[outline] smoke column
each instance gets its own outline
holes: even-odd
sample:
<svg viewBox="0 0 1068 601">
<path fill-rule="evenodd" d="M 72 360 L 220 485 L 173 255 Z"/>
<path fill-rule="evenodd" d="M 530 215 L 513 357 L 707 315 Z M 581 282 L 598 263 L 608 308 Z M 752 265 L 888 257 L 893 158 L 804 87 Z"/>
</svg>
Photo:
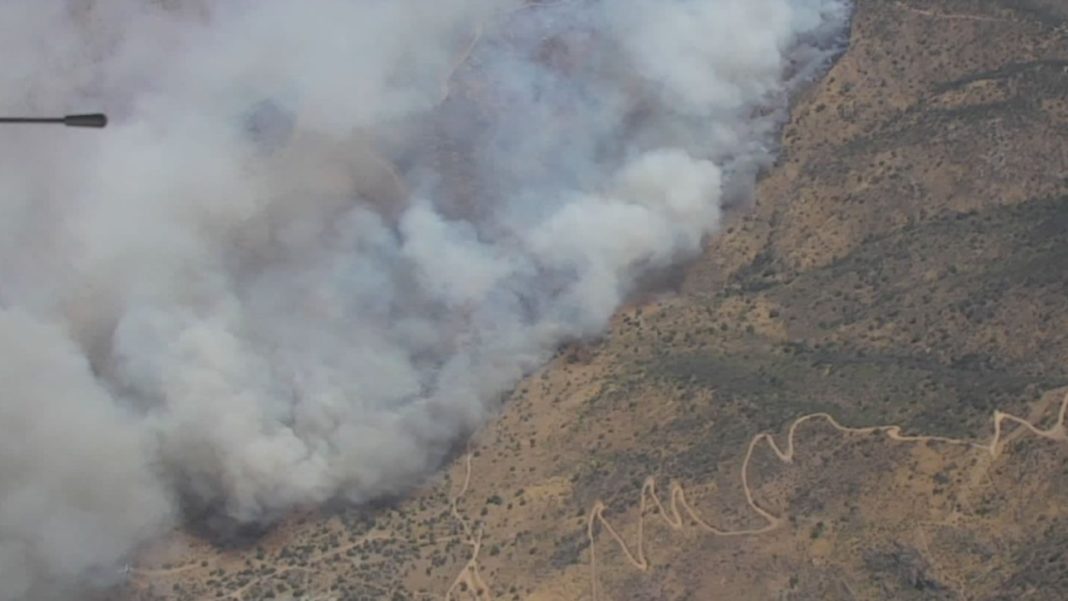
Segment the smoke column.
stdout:
<svg viewBox="0 0 1068 601">
<path fill-rule="evenodd" d="M 104 110 L 112 120 L 106 131 L 8 126 L 0 138 L 0 600 L 69 598 L 122 563 L 138 545 L 176 525 L 184 507 L 205 507 L 238 521 L 269 520 L 290 508 L 340 497 L 358 503 L 403 491 L 433 470 L 456 439 L 479 426 L 502 394 L 566 339 L 597 333 L 642 273 L 695 255 L 717 226 L 722 199 L 748 191 L 772 152 L 790 92 L 824 66 L 843 42 L 848 20 L 847 0 L 327 0 L 296 2 L 277 0 L 9 0 L 0 4 L 0 108 L 10 114 L 59 114 Z"/>
</svg>

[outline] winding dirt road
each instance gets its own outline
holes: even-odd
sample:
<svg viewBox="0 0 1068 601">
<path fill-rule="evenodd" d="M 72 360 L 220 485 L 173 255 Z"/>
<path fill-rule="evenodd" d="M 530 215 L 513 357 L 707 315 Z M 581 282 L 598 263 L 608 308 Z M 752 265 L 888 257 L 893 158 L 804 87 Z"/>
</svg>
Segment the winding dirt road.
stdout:
<svg viewBox="0 0 1068 601">
<path fill-rule="evenodd" d="M 756 450 L 766 446 L 781 463 L 792 464 L 796 455 L 796 439 L 800 427 L 807 422 L 823 421 L 839 432 L 850 435 L 885 434 L 890 441 L 912 443 L 930 443 L 967 447 L 984 452 L 992 461 L 1000 457 L 1007 442 L 1027 431 L 1040 438 L 1057 442 L 1068 442 L 1068 431 L 1065 424 L 1068 413 L 1068 393 L 1061 401 L 1055 424 L 1048 429 L 1041 429 L 1034 423 L 1040 417 L 1034 414 L 1030 420 L 997 410 L 992 414 L 993 432 L 988 442 L 933 435 L 905 435 L 899 425 L 860 427 L 846 427 L 828 413 L 815 413 L 801 416 L 789 424 L 784 445 L 780 445 L 769 431 L 756 434 L 748 443 L 740 472 L 740 480 L 748 508 L 764 519 L 765 525 L 755 528 L 732 530 L 714 526 L 687 502 L 685 490 L 679 482 L 670 482 L 666 504 L 658 492 L 655 478 L 651 476 L 645 479 L 639 494 L 637 534 L 633 543 L 628 543 L 604 515 L 606 507 L 602 500 L 596 501 L 587 514 L 586 526 L 590 555 L 590 588 L 592 601 L 599 601 L 600 595 L 597 573 L 596 526 L 600 526 L 618 546 L 629 565 L 646 572 L 650 566 L 645 550 L 644 534 L 647 509 L 651 503 L 658 511 L 654 513 L 672 530 L 684 531 L 688 523 L 702 532 L 721 537 L 754 536 L 775 530 L 786 522 L 786 517 L 772 513 L 757 502 L 750 484 L 749 467 Z M 458 503 L 469 488 L 472 475 L 471 455 L 466 455 L 464 479 L 459 493 L 451 499 L 451 513 L 460 524 L 471 550 L 471 556 L 445 594 L 445 601 L 454 601 L 458 591 L 467 592 L 474 601 L 490 601 L 492 597 L 489 587 L 479 572 L 478 556 L 481 548 L 482 529 L 475 533 L 458 509 Z M 1007 430 L 1006 425 L 1018 425 L 1020 429 Z"/>
</svg>

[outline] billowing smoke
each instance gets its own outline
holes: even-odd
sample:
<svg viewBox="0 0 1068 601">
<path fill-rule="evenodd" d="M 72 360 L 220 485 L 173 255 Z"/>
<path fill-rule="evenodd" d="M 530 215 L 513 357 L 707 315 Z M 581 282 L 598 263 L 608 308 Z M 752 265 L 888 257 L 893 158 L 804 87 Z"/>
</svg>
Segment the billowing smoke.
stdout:
<svg viewBox="0 0 1068 601">
<path fill-rule="evenodd" d="M 110 574 L 138 545 L 173 526 L 185 506 L 205 507 L 239 521 L 268 519 L 295 506 L 341 497 L 357 502 L 403 491 L 435 467 L 456 439 L 479 425 L 505 390 L 567 339 L 598 332 L 640 275 L 698 253 L 702 238 L 716 229 L 723 196 L 745 192 L 768 160 L 790 91 L 821 67 L 843 40 L 848 14 L 845 0 L 334 0 L 292 2 L 283 0 L 10 0 L 0 3 L 0 108 L 13 115 L 107 111 L 112 122 L 106 131 L 8 126 L 0 137 L 0 599 L 67 597 L 93 575 Z"/>
</svg>

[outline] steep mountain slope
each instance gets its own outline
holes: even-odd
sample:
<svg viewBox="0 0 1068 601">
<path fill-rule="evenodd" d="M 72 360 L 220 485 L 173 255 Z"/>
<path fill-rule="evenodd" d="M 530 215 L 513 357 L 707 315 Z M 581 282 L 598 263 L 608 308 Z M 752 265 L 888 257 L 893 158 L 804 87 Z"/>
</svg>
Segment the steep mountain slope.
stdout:
<svg viewBox="0 0 1068 601">
<path fill-rule="evenodd" d="M 220 550 L 182 533 L 145 554 L 124 592 L 129 599 L 764 599 L 1062 599 L 1068 591 L 1068 446 L 1058 418 L 1068 377 L 1068 74 L 1068 28 L 1056 2 L 860 0 L 848 53 L 795 105 L 779 162 L 763 179 L 753 206 L 744 209 L 686 272 L 677 294 L 626 307 L 601 340 L 562 350 L 555 361 L 517 386 L 496 420 L 475 436 L 435 484 L 406 499 L 365 512 L 343 507 L 296 516 L 244 547 Z M 851 430 L 887 424 L 901 430 Z"/>
</svg>

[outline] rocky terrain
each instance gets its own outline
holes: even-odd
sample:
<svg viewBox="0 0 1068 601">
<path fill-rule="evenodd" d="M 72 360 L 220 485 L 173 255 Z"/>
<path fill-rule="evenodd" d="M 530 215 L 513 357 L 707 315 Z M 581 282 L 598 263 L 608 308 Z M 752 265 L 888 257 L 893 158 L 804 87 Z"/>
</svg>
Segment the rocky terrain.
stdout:
<svg viewBox="0 0 1068 601">
<path fill-rule="evenodd" d="M 292 516 L 267 532 L 224 548 L 184 532 L 143 553 L 119 595 L 130 601 L 222 599 L 332 600 L 638 600 L 1061 599 L 1068 597 L 1068 445 L 1064 437 L 1062 403 L 1068 384 L 1068 67 L 1068 11 L 1056 0 L 858 0 L 849 49 L 829 72 L 794 103 L 778 164 L 764 175 L 752 205 L 739 210 L 699 260 L 688 266 L 674 294 L 638 301 L 620 311 L 603 339 L 563 349 L 552 363 L 520 383 L 492 422 L 474 436 L 436 480 L 409 497 L 372 508 L 321 508 Z"/>
</svg>

